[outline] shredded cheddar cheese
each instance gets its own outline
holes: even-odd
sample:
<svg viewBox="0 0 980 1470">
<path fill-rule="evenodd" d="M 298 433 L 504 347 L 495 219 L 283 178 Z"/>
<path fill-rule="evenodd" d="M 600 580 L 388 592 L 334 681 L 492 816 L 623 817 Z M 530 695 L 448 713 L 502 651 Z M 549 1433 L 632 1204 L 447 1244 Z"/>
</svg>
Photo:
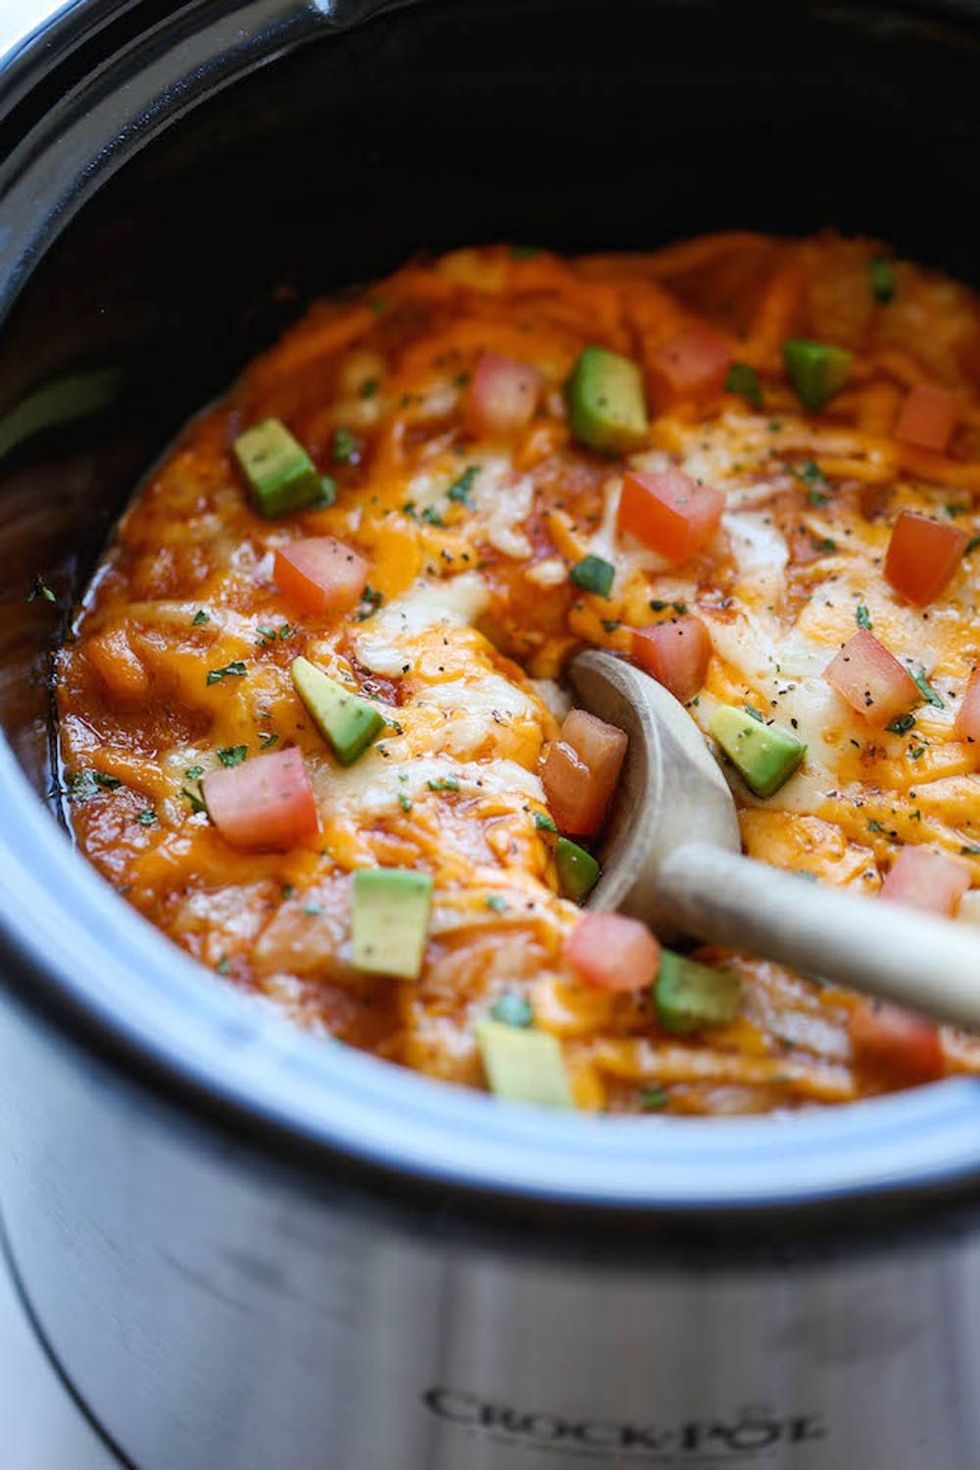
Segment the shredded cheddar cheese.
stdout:
<svg viewBox="0 0 980 1470">
<path fill-rule="evenodd" d="M 70 814 L 80 848 L 130 901 L 192 956 L 316 1030 L 450 1082 L 487 1086 L 475 1030 L 505 996 L 520 998 L 537 1028 L 558 1037 L 576 1105 L 589 1110 L 640 1111 L 653 1088 L 664 1112 L 724 1114 L 838 1104 L 918 1077 L 866 1064 L 851 1035 L 858 999 L 749 956 L 700 955 L 736 969 L 744 983 L 738 1018 L 679 1037 L 662 1029 L 648 992 L 602 991 L 586 984 L 563 955 L 579 910 L 560 894 L 540 761 L 567 708 L 562 671 L 584 644 L 632 655 L 634 630 L 692 615 L 705 625 L 712 650 L 703 686 L 687 707 L 705 733 L 720 704 L 748 707 L 806 742 L 805 763 L 765 800 L 733 778 L 747 852 L 777 866 L 874 896 L 901 849 L 922 844 L 963 864 L 980 887 L 980 747 L 957 737 L 956 716 L 980 656 L 980 309 L 967 289 L 897 260 L 891 300 L 876 300 L 869 271 L 880 245 L 829 236 L 797 243 L 739 232 L 684 242 L 653 254 L 593 256 L 579 261 L 489 246 L 410 266 L 355 299 L 321 303 L 247 371 L 227 399 L 191 424 L 127 511 L 57 664 L 62 753 L 69 776 L 93 770 L 120 783 L 80 786 Z M 237 850 L 209 820 L 201 783 L 212 770 L 294 747 L 302 754 L 319 814 L 320 834 L 284 852 Z M 352 962 L 351 873 L 367 867 L 418 869 L 434 879 L 422 974 L 416 982 L 365 973 Z M 643 368 L 650 425 L 645 443 L 625 456 L 596 454 L 572 435 L 564 389 L 580 353 L 595 343 Z M 720 528 L 697 554 L 677 564 L 620 527 L 623 474 L 673 469 L 725 496 Z M 231 446 L 245 428 L 277 419 L 336 488 L 334 502 L 266 520 L 254 510 Z M 834 655 L 862 627 L 932 690 L 896 725 L 877 729 L 823 677 Z M 275 583 L 275 552 L 300 539 L 328 536 L 353 549 L 370 569 L 363 599 L 343 616 L 313 617 Z M 891 534 L 902 510 L 962 530 L 966 547 L 941 595 L 924 607 L 908 602 L 883 576 Z M 385 728 L 356 763 L 341 767 L 298 696 L 289 669 L 299 655 L 378 708 Z M 685 334 L 706 329 L 759 378 L 758 401 L 720 387 L 679 397 L 663 391 L 663 354 Z M 533 369 L 541 388 L 533 415 L 512 435 L 474 431 L 470 402 L 479 361 L 489 352 Z M 789 338 L 830 343 L 854 354 L 849 380 L 817 413 L 806 413 L 786 374 L 782 346 Z M 926 382 L 955 395 L 956 426 L 944 450 L 918 447 L 893 433 L 907 390 Z M 980 1041 L 945 1030 L 941 1069 L 980 1072 Z M 584 589 L 569 574 L 588 557 L 612 568 L 608 595 Z"/>
</svg>

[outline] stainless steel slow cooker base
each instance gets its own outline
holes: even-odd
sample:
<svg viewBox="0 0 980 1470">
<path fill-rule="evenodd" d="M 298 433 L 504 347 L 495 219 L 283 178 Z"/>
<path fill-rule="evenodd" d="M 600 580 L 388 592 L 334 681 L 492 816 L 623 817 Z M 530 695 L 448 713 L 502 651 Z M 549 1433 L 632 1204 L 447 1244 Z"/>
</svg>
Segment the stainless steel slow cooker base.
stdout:
<svg viewBox="0 0 980 1470">
<path fill-rule="evenodd" d="M 3 1174 L 3 1194 L 14 1260 L 31 1288 L 33 1308 L 70 1369 L 77 1390 L 137 1466 L 151 1470 L 269 1470 L 541 1470 L 557 1465 L 785 1467 L 789 1470 L 918 1470 L 973 1466 L 980 1433 L 975 1371 L 980 1358 L 980 1243 L 974 1230 L 953 1228 L 863 1248 L 789 1249 L 777 1231 L 752 1251 L 677 1252 L 660 1246 L 654 1226 L 640 1255 L 564 1238 L 556 1222 L 554 1252 L 460 1231 L 451 1220 L 363 1211 L 322 1178 L 316 1188 L 228 1137 L 216 1136 L 131 1091 L 98 1063 L 83 1063 L 29 1022 L 7 1032 L 5 1087 L 23 1100 L 15 1126 L 19 1157 Z M 33 1104 L 37 1078 L 44 1078 L 43 1107 Z"/>
<path fill-rule="evenodd" d="M 60 828 L 45 669 L 68 608 L 134 482 L 180 424 L 316 294 L 394 267 L 415 249 L 501 237 L 574 249 L 641 246 L 727 224 L 806 232 L 825 224 L 884 235 L 902 251 L 968 276 L 975 266 L 978 20 L 971 5 L 725 5 L 709 0 L 423 4 L 367 15 L 368 7 L 267 0 L 108 4 L 79 0 L 0 72 L 0 711 L 7 742 L 0 746 L 0 1205 L 15 1262 L 52 1347 L 106 1431 L 142 1470 L 542 1470 L 559 1465 L 775 1467 L 782 1470 L 971 1470 L 980 1463 L 977 1181 L 980 1170 L 979 1092 L 967 1080 L 801 1118 L 706 1122 L 558 1117 L 451 1090 L 301 1034 L 191 965 L 73 855 Z M 60 599 L 24 601 L 37 572 Z"/>
</svg>

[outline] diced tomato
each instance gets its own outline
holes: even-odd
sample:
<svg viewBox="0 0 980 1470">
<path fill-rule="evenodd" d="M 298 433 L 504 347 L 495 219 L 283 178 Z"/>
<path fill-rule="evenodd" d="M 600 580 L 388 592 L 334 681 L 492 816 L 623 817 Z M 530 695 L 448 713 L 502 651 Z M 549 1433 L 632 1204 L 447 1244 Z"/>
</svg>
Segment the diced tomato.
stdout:
<svg viewBox="0 0 980 1470">
<path fill-rule="evenodd" d="M 891 1005 L 865 1000 L 853 1011 L 850 1022 L 850 1035 L 855 1062 L 862 1068 L 897 1087 L 920 1084 L 939 1079 L 945 1074 L 945 1064 L 939 1031 L 935 1024 L 920 1016 Z"/>
<path fill-rule="evenodd" d="M 929 384 L 919 383 L 909 389 L 899 411 L 893 430 L 894 437 L 907 444 L 932 451 L 945 452 L 959 416 L 960 405 L 956 395 L 946 389 Z"/>
<path fill-rule="evenodd" d="M 590 985 L 610 991 L 630 991 L 648 988 L 656 977 L 660 962 L 660 945 L 644 924 L 637 920 L 616 914 L 599 912 L 582 915 L 569 935 L 564 947 L 564 958 Z"/>
<path fill-rule="evenodd" d="M 824 671 L 824 678 L 840 695 L 874 727 L 881 727 L 920 701 L 919 691 L 909 673 L 887 648 L 869 631 L 861 629 L 848 641 Z"/>
<path fill-rule="evenodd" d="M 466 429 L 472 434 L 506 437 L 515 433 L 527 425 L 535 411 L 542 389 L 542 377 L 534 367 L 492 351 L 485 351 L 478 361 L 466 399 L 464 415 Z"/>
<path fill-rule="evenodd" d="M 703 686 L 712 649 L 710 637 L 702 620 L 695 616 L 684 616 L 671 621 L 650 625 L 634 632 L 632 650 L 635 661 L 683 703 L 688 702 Z"/>
<path fill-rule="evenodd" d="M 598 831 L 603 814 L 597 812 L 593 796 L 592 777 L 588 767 L 566 742 L 559 740 L 548 743 L 544 749 L 541 770 L 541 777 L 549 807 L 560 830 L 564 832 L 582 834 Z"/>
<path fill-rule="evenodd" d="M 281 591 L 306 611 L 319 616 L 328 617 L 345 612 L 357 604 L 363 593 L 367 581 L 368 564 L 359 554 L 332 537 L 326 536 L 293 541 L 275 551 L 274 580 Z"/>
<path fill-rule="evenodd" d="M 689 559 L 709 541 L 717 529 L 725 504 L 725 495 L 712 487 L 698 484 L 681 470 L 672 468 L 661 472 L 644 473 L 629 471 L 624 475 L 618 514 L 619 529 L 633 535 L 645 545 L 676 564 Z"/>
<path fill-rule="evenodd" d="M 203 778 L 202 789 L 209 816 L 221 835 L 233 846 L 248 849 L 286 851 L 314 836 L 319 830 L 319 816 L 305 763 L 299 749 L 291 748 L 284 751 L 258 755 L 233 768 L 212 770 Z"/>
<path fill-rule="evenodd" d="M 965 533 L 952 524 L 942 524 L 916 512 L 902 511 L 895 522 L 887 551 L 884 570 L 886 580 L 902 595 L 917 606 L 923 606 L 934 600 L 949 582 L 959 563 L 968 539 Z"/>
<path fill-rule="evenodd" d="M 963 895 L 971 886 L 971 873 L 963 863 L 923 847 L 907 847 L 902 850 L 885 878 L 880 897 L 928 912 L 952 917 Z"/>
<path fill-rule="evenodd" d="M 965 695 L 958 711 L 954 729 L 954 733 L 959 740 L 980 743 L 980 668 L 973 673 Z"/>
<path fill-rule="evenodd" d="M 668 406 L 686 400 L 697 400 L 721 391 L 732 357 L 731 349 L 725 339 L 707 325 L 697 323 L 669 340 L 648 356 L 646 367 L 654 395 L 661 405 Z"/>
<path fill-rule="evenodd" d="M 541 774 L 550 810 L 560 830 L 571 835 L 595 835 L 600 829 L 617 784 L 629 739 L 624 732 L 583 710 L 570 711 L 562 726 L 559 740 L 546 746 Z"/>
</svg>

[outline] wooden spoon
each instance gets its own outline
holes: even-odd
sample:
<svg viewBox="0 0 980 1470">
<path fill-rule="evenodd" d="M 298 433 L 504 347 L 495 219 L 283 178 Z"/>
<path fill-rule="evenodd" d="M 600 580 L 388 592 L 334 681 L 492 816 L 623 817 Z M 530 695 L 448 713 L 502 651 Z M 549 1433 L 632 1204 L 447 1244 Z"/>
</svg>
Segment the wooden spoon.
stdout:
<svg viewBox="0 0 980 1470">
<path fill-rule="evenodd" d="M 608 823 L 602 853 L 603 875 L 589 899 L 589 907 L 623 912 L 642 919 L 666 942 L 687 935 L 770 957 L 812 976 L 836 980 L 850 987 L 955 1024 L 980 1029 L 980 937 L 962 926 L 893 903 L 843 892 L 743 856 L 734 802 L 729 787 L 700 730 L 679 702 L 652 678 L 608 653 L 591 651 L 575 658 L 570 679 L 583 707 L 627 732 L 630 740 L 621 786 Z"/>
</svg>

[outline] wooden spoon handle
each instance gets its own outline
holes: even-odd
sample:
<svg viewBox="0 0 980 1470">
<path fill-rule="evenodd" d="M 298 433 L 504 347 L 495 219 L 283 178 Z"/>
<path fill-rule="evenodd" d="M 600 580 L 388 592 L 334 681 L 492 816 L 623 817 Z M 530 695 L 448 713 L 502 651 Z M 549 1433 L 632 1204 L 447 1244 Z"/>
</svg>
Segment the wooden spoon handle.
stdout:
<svg viewBox="0 0 980 1470">
<path fill-rule="evenodd" d="M 678 925 L 691 935 L 773 958 L 812 976 L 830 979 L 944 1021 L 980 1030 L 980 937 L 962 926 L 888 902 L 846 893 L 707 844 L 693 843 L 676 848 L 661 865 L 657 885 L 677 913 Z"/>
</svg>

